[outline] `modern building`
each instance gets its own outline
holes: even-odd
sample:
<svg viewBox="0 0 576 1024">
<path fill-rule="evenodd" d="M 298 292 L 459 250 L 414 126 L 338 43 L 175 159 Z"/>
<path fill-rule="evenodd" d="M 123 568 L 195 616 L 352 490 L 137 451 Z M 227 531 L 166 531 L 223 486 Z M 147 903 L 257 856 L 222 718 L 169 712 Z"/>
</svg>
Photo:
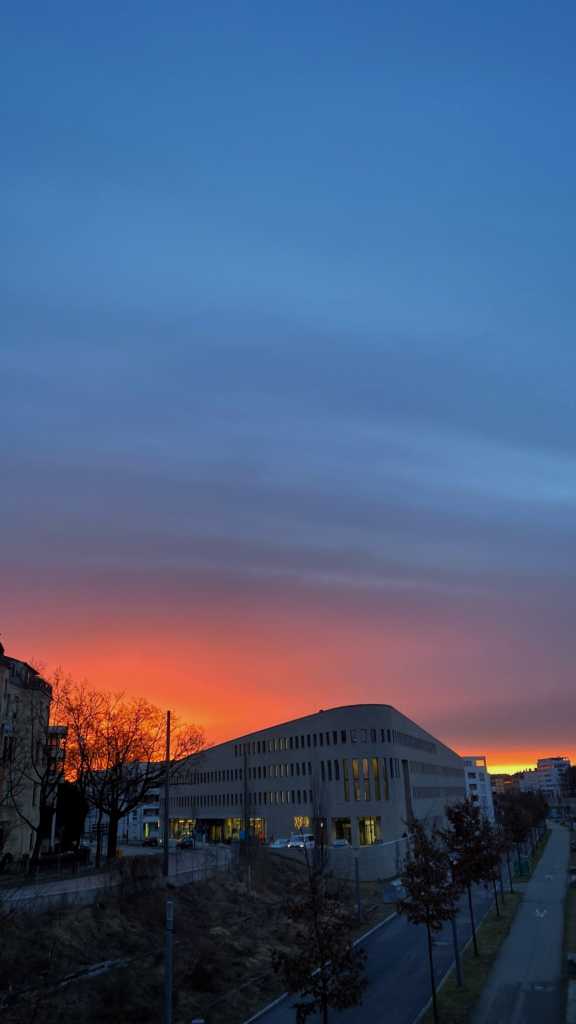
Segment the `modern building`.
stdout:
<svg viewBox="0 0 576 1024">
<path fill-rule="evenodd" d="M 211 841 L 225 841 L 240 837 L 248 831 L 265 841 L 321 826 L 329 840 L 344 839 L 357 848 L 396 841 L 406 835 L 407 823 L 414 816 L 432 825 L 444 823 L 446 805 L 465 798 L 464 766 L 460 756 L 390 705 L 374 704 L 337 707 L 254 732 L 215 746 L 182 762 L 171 786 L 169 825 L 171 834 L 177 837 L 194 831 L 204 833 Z M 161 820 L 165 812 L 162 794 L 160 800 Z"/>
<path fill-rule="evenodd" d="M 40 821 L 41 786 L 48 763 L 48 728 L 52 688 L 29 663 L 5 655 L 3 647 L 0 643 L 0 858 L 7 856 L 17 858 L 31 853 Z"/>
<path fill-rule="evenodd" d="M 551 806 L 562 804 L 565 791 L 570 760 L 563 756 L 539 758 L 535 769 L 524 772 L 520 781 L 520 787 L 522 791 L 532 791 L 541 792 Z"/>
<path fill-rule="evenodd" d="M 118 838 L 120 844 L 140 843 L 147 838 L 160 835 L 160 826 L 159 789 L 154 789 L 149 792 L 144 800 L 133 810 L 128 813 L 119 823 Z M 96 841 L 99 824 L 102 836 L 106 835 L 108 831 L 108 816 L 100 813 L 94 805 L 89 805 L 88 813 L 85 820 L 83 833 L 85 838 L 90 841 Z"/>
<path fill-rule="evenodd" d="M 488 771 L 486 757 L 482 755 L 463 756 L 465 775 L 466 795 L 470 800 L 478 805 L 483 816 L 492 823 L 495 819 L 491 781 Z"/>
</svg>

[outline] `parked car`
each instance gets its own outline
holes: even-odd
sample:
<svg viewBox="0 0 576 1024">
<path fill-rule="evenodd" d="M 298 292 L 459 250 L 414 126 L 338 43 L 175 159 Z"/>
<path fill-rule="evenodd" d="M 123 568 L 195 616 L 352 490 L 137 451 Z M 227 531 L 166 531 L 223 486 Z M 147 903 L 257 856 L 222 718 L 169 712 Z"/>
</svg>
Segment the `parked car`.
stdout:
<svg viewBox="0 0 576 1024">
<path fill-rule="evenodd" d="M 152 835 L 147 837 L 143 840 L 142 845 L 148 847 L 159 847 L 159 837 Z"/>
<path fill-rule="evenodd" d="M 336 838 L 332 843 L 332 848 L 349 848 L 350 844 L 348 840 L 344 838 Z"/>
<path fill-rule="evenodd" d="M 292 834 L 289 839 L 287 844 L 288 848 L 313 849 L 315 845 L 314 835 L 310 834 Z"/>
<path fill-rule="evenodd" d="M 184 836 L 178 841 L 177 846 L 178 849 L 195 849 L 196 845 L 196 840 L 194 836 Z"/>
<path fill-rule="evenodd" d="M 289 847 L 289 839 L 285 837 L 278 837 L 270 842 L 269 847 L 272 849 L 283 849 Z"/>
</svg>

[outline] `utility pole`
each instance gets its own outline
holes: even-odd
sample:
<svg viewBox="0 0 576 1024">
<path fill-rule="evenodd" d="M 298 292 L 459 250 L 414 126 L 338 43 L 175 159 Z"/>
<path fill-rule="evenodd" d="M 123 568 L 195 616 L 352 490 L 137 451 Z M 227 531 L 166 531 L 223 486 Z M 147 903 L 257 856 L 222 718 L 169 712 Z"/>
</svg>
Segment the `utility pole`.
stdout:
<svg viewBox="0 0 576 1024">
<path fill-rule="evenodd" d="M 169 802 L 170 796 L 170 740 L 171 718 L 171 713 L 168 709 L 166 713 L 166 754 L 164 784 L 164 804 L 163 841 L 164 845 L 163 850 L 163 873 L 164 877 L 168 877 L 169 873 L 169 812 L 170 806 Z"/>
<path fill-rule="evenodd" d="M 169 897 L 166 901 L 165 932 L 164 955 L 164 1017 L 163 1024 L 172 1024 L 173 965 L 173 931 L 174 909 L 173 900 Z"/>
</svg>

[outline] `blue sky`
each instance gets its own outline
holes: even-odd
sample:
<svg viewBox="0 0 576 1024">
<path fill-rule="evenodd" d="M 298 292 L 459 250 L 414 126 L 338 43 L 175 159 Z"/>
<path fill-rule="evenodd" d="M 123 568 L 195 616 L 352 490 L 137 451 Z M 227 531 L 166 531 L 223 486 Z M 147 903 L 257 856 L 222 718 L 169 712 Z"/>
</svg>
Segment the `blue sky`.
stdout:
<svg viewBox="0 0 576 1024">
<path fill-rule="evenodd" d="M 576 158 L 573 130 L 575 11 L 573 5 L 341 4 L 101 4 L 93 10 L 60 2 L 13 7 L 3 13 L 3 178 L 2 365 L 6 492 L 2 501 L 6 644 L 33 646 L 36 655 L 67 662 L 67 621 L 73 621 L 90 667 L 95 647 L 151 578 L 173 621 L 200 603 L 217 610 L 233 658 L 239 602 L 244 608 L 244 631 L 255 635 L 271 606 L 297 626 L 299 613 L 323 630 L 328 609 L 336 608 L 361 677 L 338 680 L 338 696 L 391 699 L 454 742 L 481 743 L 491 728 L 501 750 L 573 743 L 564 723 L 572 708 L 575 512 L 573 288 Z M 416 651 L 422 636 L 468 637 L 468 656 L 444 639 L 425 659 L 410 657 L 410 629 Z M 522 740 L 493 723 L 495 706 L 506 721 L 521 698 L 526 709 Z M 327 702 L 325 673 L 303 655 L 299 670 Z M 266 672 L 255 647 L 245 657 L 258 687 Z M 126 657 L 127 686 L 137 687 L 139 667 Z M 338 643 L 326 651 L 326 665 L 338 667 Z M 169 644 L 188 652 L 185 627 Z M 62 608 L 56 625 L 45 609 Z M 128 648 L 139 645 L 127 623 Z M 353 642 L 369 621 L 370 637 Z M 101 633 L 90 631 L 96 607 Z"/>
</svg>

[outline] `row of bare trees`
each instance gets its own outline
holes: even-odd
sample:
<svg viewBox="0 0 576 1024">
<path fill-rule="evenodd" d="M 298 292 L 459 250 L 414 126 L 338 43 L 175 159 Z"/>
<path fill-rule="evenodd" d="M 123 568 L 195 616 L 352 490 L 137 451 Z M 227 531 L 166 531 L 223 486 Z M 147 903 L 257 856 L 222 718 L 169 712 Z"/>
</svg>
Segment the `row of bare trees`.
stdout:
<svg viewBox="0 0 576 1024">
<path fill-rule="evenodd" d="M 495 825 L 482 815 L 477 805 L 468 800 L 446 807 L 448 829 L 427 829 L 424 822 L 414 819 L 409 822 L 409 852 L 401 879 L 405 894 L 397 908 L 409 921 L 426 926 L 434 1020 L 438 1021 L 433 955 L 433 935 L 441 930 L 446 922 L 452 922 L 457 968 L 459 974 L 459 953 L 454 923 L 462 895 L 467 895 L 474 955 L 479 955 L 472 891 L 475 885 L 482 884 L 493 888 L 496 913 L 500 917 L 497 881 L 503 894 L 502 863 L 507 860 L 510 890 L 513 891 L 510 851 L 527 842 L 535 844 L 534 832 L 541 829 L 548 806 L 536 794 L 513 794 L 498 807 L 499 819 Z"/>
<path fill-rule="evenodd" d="M 55 792 L 65 779 L 74 786 L 86 805 L 96 809 L 100 821 L 107 824 L 107 858 L 112 859 L 117 853 L 119 823 L 143 802 L 185 758 L 199 753 L 206 742 L 201 727 L 182 723 L 172 717 L 171 755 L 167 766 L 165 752 L 165 717 L 163 711 L 145 699 L 100 691 L 57 671 L 51 679 L 52 693 L 49 723 L 65 727 L 65 756 L 56 764 L 51 752 L 51 733 L 47 716 L 41 707 L 31 709 L 26 722 L 22 720 L 3 764 L 4 798 L 18 817 L 28 825 L 35 837 L 29 860 L 30 870 L 34 870 L 39 858 L 43 839 L 47 809 L 54 805 Z M 22 796 L 31 785 L 34 793 L 33 804 Z"/>
</svg>

